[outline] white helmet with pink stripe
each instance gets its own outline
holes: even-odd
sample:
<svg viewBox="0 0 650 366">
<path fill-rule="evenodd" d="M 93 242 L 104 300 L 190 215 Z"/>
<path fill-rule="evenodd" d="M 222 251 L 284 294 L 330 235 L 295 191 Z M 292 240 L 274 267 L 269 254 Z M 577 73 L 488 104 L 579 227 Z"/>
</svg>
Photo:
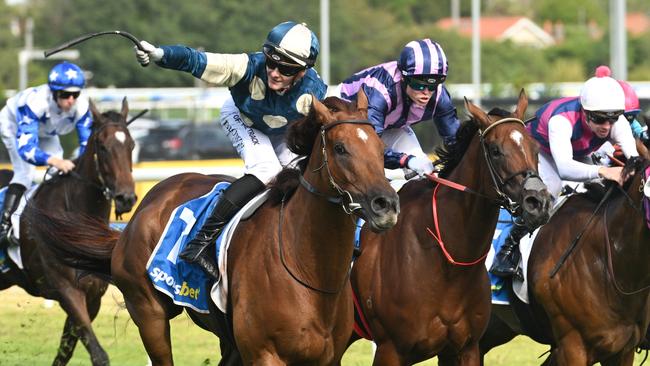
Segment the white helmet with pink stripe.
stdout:
<svg viewBox="0 0 650 366">
<path fill-rule="evenodd" d="M 413 77 L 426 80 L 427 78 L 431 78 L 431 83 L 436 82 L 440 82 L 446 78 L 448 70 L 448 65 L 447 58 L 442 48 L 438 43 L 434 42 L 428 39 L 417 40 L 407 43 L 401 52 L 398 62 L 398 67 L 404 77 Z"/>
</svg>

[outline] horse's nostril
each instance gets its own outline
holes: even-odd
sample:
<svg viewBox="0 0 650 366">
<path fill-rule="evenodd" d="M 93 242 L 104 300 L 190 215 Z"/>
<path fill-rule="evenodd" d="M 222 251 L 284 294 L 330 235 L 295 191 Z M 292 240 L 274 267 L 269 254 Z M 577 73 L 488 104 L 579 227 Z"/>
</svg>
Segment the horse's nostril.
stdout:
<svg viewBox="0 0 650 366">
<path fill-rule="evenodd" d="M 387 210 L 389 206 L 388 200 L 386 198 L 382 197 L 378 197 L 374 199 L 373 199 L 371 203 L 372 210 L 375 212 L 383 212 Z"/>
</svg>

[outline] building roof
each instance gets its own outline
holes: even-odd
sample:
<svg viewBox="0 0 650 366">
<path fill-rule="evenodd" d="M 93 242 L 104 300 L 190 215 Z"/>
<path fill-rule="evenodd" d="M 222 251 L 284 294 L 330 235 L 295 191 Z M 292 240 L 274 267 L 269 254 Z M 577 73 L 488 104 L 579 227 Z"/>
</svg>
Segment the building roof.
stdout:
<svg viewBox="0 0 650 366">
<path fill-rule="evenodd" d="M 650 31 L 650 17 L 643 13 L 628 13 L 626 17 L 626 27 L 628 32 L 633 35 L 637 36 L 643 33 Z"/>
<path fill-rule="evenodd" d="M 536 47 L 546 47 L 555 43 L 553 37 L 543 29 L 526 17 L 520 16 L 506 16 L 502 17 L 480 17 L 480 39 L 500 41 L 509 40 L 518 44 L 524 44 Z M 443 18 L 436 23 L 438 27 L 445 30 L 451 30 L 456 28 L 461 35 L 467 36 L 471 36 L 472 30 L 471 18 L 468 17 L 458 18 L 458 24 L 456 27 L 452 18 Z"/>
</svg>

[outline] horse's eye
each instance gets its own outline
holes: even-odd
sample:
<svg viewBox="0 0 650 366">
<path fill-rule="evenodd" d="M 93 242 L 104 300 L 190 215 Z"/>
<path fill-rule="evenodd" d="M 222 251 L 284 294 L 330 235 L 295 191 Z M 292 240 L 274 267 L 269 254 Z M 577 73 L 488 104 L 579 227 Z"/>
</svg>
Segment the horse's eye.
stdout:
<svg viewBox="0 0 650 366">
<path fill-rule="evenodd" d="M 490 155 L 494 158 L 498 158 L 502 156 L 503 155 L 498 146 L 494 145 L 492 145 L 489 147 Z"/>
<path fill-rule="evenodd" d="M 341 143 L 337 143 L 334 145 L 334 149 L 335 153 L 339 154 L 340 155 L 346 154 L 347 152 L 343 144 Z"/>
</svg>

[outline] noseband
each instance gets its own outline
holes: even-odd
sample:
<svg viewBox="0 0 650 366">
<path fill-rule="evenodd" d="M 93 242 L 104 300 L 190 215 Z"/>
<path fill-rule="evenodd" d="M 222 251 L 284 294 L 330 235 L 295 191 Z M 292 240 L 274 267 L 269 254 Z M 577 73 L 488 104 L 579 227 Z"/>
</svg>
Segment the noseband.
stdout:
<svg viewBox="0 0 650 366">
<path fill-rule="evenodd" d="M 324 198 L 328 201 L 335 204 L 340 204 L 346 214 L 350 214 L 357 210 L 361 209 L 361 205 L 353 200 L 352 196 L 349 191 L 345 190 L 335 181 L 330 169 L 328 162 L 328 157 L 326 149 L 326 132 L 336 126 L 343 124 L 373 125 L 369 120 L 342 120 L 321 126 L 320 131 L 322 146 L 321 150 L 323 158 L 323 163 L 317 168 L 312 171 L 316 172 L 320 170 L 324 167 L 327 172 L 330 187 L 339 194 L 335 197 L 327 195 L 321 192 L 311 184 L 301 175 L 299 176 L 299 180 L 302 186 L 309 192 Z"/>
<path fill-rule="evenodd" d="M 497 203 L 509 211 L 512 215 L 516 215 L 516 213 L 521 207 L 503 192 L 503 188 L 513 179 L 520 175 L 524 177 L 523 186 L 526 186 L 526 182 L 532 178 L 541 179 L 535 171 L 528 169 L 517 172 L 504 179 L 497 173 L 491 158 L 490 159 L 486 145 L 485 136 L 496 126 L 506 123 L 518 123 L 525 127 L 525 123 L 521 119 L 512 117 L 508 118 L 504 118 L 493 123 L 483 130 L 478 131 L 481 145 L 485 160 L 488 166 L 490 174 L 497 196 Z"/>
</svg>

